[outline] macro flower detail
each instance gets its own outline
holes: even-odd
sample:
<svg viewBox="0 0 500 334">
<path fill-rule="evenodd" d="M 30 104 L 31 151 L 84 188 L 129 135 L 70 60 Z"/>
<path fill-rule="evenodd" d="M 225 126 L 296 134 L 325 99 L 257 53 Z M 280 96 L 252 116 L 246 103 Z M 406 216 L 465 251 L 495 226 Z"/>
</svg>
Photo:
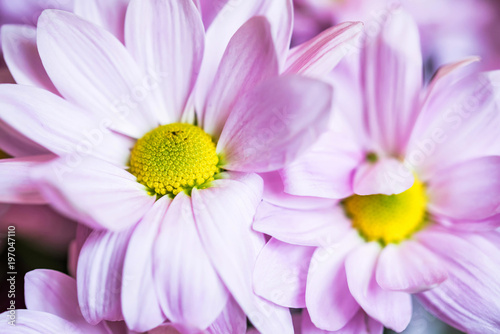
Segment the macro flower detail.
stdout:
<svg viewBox="0 0 500 334">
<path fill-rule="evenodd" d="M 342 202 L 346 215 L 351 219 L 353 227 L 359 231 L 360 235 L 368 241 L 377 241 L 383 245 L 390 243 L 397 243 L 409 238 L 415 232 L 425 224 L 426 218 L 426 213 L 427 197 L 424 184 L 415 179 L 413 186 L 409 189 L 399 194 L 387 195 L 380 194 L 370 195 L 354 195 L 346 199 Z"/>
<path fill-rule="evenodd" d="M 357 326 L 360 332 L 382 333 L 384 326 L 399 332 L 406 328 L 412 316 L 412 294 L 437 317 L 462 331 L 474 333 L 497 333 L 500 310 L 498 281 L 488 269 L 496 265 L 500 250 L 497 241 L 499 232 L 500 184 L 500 111 L 498 103 L 499 72 L 467 73 L 463 68 L 478 59 L 472 58 L 442 67 L 428 86 L 422 87 L 422 65 L 417 28 L 406 12 L 400 10 L 384 21 L 380 33 L 365 41 L 360 56 L 348 59 L 333 71 L 331 78 L 337 91 L 335 122 L 312 148 L 278 173 L 268 173 L 264 178 L 267 190 L 252 227 L 273 237 L 260 254 L 254 272 L 255 289 L 258 294 L 280 305 L 296 308 L 306 308 L 304 327 L 327 331 L 346 331 Z M 465 287 L 473 281 L 489 282 L 475 288 Z"/>
<path fill-rule="evenodd" d="M 200 128 L 189 124 L 173 123 L 156 128 L 139 139 L 131 151 L 130 166 L 130 173 L 137 177 L 137 181 L 145 185 L 158 195 L 175 195 L 184 190 L 190 192 L 194 186 L 200 187 L 209 182 L 214 180 L 214 176 L 219 172 L 218 164 L 219 158 L 216 153 L 216 146 L 209 135 Z"/>
<path fill-rule="evenodd" d="M 298 46 L 292 65 L 297 69 L 284 75 L 291 29 L 290 1 L 234 4 L 205 28 L 199 10 L 191 0 L 132 0 L 126 10 L 123 39 L 119 29 L 108 30 L 91 22 L 99 21 L 56 10 L 44 11 L 38 21 L 36 47 L 45 74 L 41 84 L 0 86 L 0 114 L 6 123 L 34 142 L 58 156 L 30 172 L 41 193 L 57 210 L 87 226 L 77 239 L 78 260 L 77 271 L 78 300 L 83 317 L 91 324 L 124 320 L 129 328 L 136 331 L 148 331 L 167 321 L 184 332 L 202 331 L 231 310 L 237 332 L 244 332 L 247 316 L 261 333 L 289 333 L 293 332 L 290 311 L 255 295 L 252 286 L 252 267 L 265 242 L 263 234 L 251 230 L 251 223 L 262 197 L 263 183 L 259 173 L 281 169 L 312 145 L 326 128 L 332 104 L 332 87 L 319 80 L 294 74 L 317 63 L 316 68 L 331 68 L 344 56 L 338 47 L 359 35 L 361 24 L 349 23 L 333 28 L 313 46 Z M 7 64 L 33 80 L 29 67 L 10 58 Z M 225 22 L 230 20 L 234 28 L 229 36 Z M 210 37 L 218 31 L 226 42 Z"/>
</svg>

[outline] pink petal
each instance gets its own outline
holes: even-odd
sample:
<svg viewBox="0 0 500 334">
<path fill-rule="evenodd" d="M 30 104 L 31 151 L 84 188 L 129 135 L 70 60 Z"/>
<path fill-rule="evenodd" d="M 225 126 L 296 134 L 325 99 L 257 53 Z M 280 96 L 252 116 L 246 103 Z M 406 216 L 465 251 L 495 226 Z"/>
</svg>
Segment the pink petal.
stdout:
<svg viewBox="0 0 500 334">
<path fill-rule="evenodd" d="M 146 188 L 135 180 L 137 179 L 125 170 L 98 159 L 88 158 L 80 161 L 66 161 L 59 159 L 39 167 L 33 170 L 33 175 L 44 197 L 58 210 L 80 222 L 97 229 L 124 230 L 137 223 L 152 206 L 155 201 L 155 197 L 148 194 Z"/>
<path fill-rule="evenodd" d="M 207 98 L 203 114 L 202 123 L 204 130 L 215 137 L 219 136 L 230 113 L 238 99 L 258 84 L 268 78 L 278 75 L 279 69 L 276 54 L 269 23 L 265 17 L 254 17 L 242 26 L 234 35 L 229 42 L 214 80 L 213 86 Z"/>
<path fill-rule="evenodd" d="M 216 2 L 212 0 L 195 0 L 195 2 L 202 13 L 203 19 L 204 24 L 206 29 L 210 26 L 214 19 L 217 15 L 224 7 L 229 0 L 220 0 Z"/>
<path fill-rule="evenodd" d="M 436 72 L 432 78 L 432 80 L 427 87 L 426 91 L 427 95 L 434 90 L 436 85 L 441 85 L 452 84 L 454 80 L 460 77 L 459 74 L 463 68 L 473 63 L 482 60 L 478 57 L 472 56 L 459 61 L 441 66 Z M 427 98 L 430 96 L 425 96 Z"/>
<path fill-rule="evenodd" d="M 500 72 L 490 72 L 465 76 L 460 70 L 454 75 L 450 74 L 443 79 L 431 86 L 432 90 L 428 91 L 427 96 L 410 142 L 406 159 L 418 172 L 425 179 L 429 179 L 439 170 L 467 160 L 489 155 L 500 155 L 500 138 L 500 108 L 497 100 Z M 454 80 L 447 80 L 450 76 Z"/>
<path fill-rule="evenodd" d="M 433 218 L 442 225 L 456 230 L 476 232 L 497 230 L 500 226 L 500 214 L 496 214 L 487 218 L 479 220 L 471 220 L 455 219 L 443 216 L 437 215 Z"/>
<path fill-rule="evenodd" d="M 271 29 L 278 58 L 279 63 L 282 65 L 286 59 L 289 48 L 292 29 L 293 14 L 292 13 L 293 8 L 291 0 L 278 0 L 274 1 L 260 0 L 254 1 L 241 1 L 237 2 L 227 1 L 220 10 L 207 30 L 206 41 L 206 49 L 197 86 L 197 108 L 201 109 L 213 84 L 216 73 L 224 53 L 231 38 L 242 25 L 254 16 L 265 16 L 271 24 Z"/>
<path fill-rule="evenodd" d="M 147 94 L 145 76 L 122 44 L 109 32 L 71 13 L 55 10 L 46 10 L 40 17 L 38 24 L 38 50 L 47 73 L 58 90 L 67 100 L 80 106 L 111 124 L 112 128 L 133 137 L 138 138 L 158 125 L 150 95 Z"/>
<path fill-rule="evenodd" d="M 465 234 L 455 235 L 446 230 L 435 229 L 418 233 L 419 241 L 441 258 L 449 274 L 449 279 L 436 288 L 418 295 L 419 299 L 429 311 L 440 319 L 462 331 L 469 333 L 496 333 L 500 325 L 498 314 L 500 314 L 500 288 L 498 278 L 500 274 L 500 250 L 498 246 L 498 233 L 494 233 L 497 238 L 488 240 L 492 232 L 488 232 L 485 236 Z"/>
<path fill-rule="evenodd" d="M 377 264 L 376 273 L 376 279 L 378 284 L 385 290 L 394 290 L 415 293 L 430 289 L 440 284 L 448 278 L 447 272 L 443 266 L 441 261 L 426 248 L 422 246 L 417 242 L 411 241 L 407 241 L 398 245 L 392 244 L 387 245 L 382 251 Z"/>
<path fill-rule="evenodd" d="M 123 281 L 123 265 L 132 229 L 121 232 L 94 231 L 89 235 L 80 253 L 78 262 L 77 273 L 78 298 L 82 314 L 87 321 L 92 324 L 96 324 L 103 320 L 117 321 L 123 320 L 123 316 L 121 306 L 121 293 Z"/>
<path fill-rule="evenodd" d="M 58 155 L 71 154 L 73 159 L 80 159 L 86 156 L 96 156 L 117 163 L 126 163 L 130 155 L 131 141 L 112 132 L 108 128 L 108 123 L 91 116 L 84 110 L 69 103 L 60 97 L 39 88 L 19 85 L 1 85 L 0 90 L 0 116 L 2 120 L 17 130 L 23 135 Z"/>
<path fill-rule="evenodd" d="M 429 183 L 428 190 L 430 201 L 429 208 L 433 213 L 457 219 L 470 219 L 479 220 L 494 216 L 500 213 L 500 156 L 492 156 L 470 160 L 435 173 Z"/>
<path fill-rule="evenodd" d="M 412 306 L 410 294 L 401 292 L 383 290 L 376 281 L 375 272 L 380 251 L 380 245 L 374 242 L 364 244 L 347 257 L 345 265 L 349 289 L 356 300 L 366 313 L 380 322 L 385 326 L 399 332 L 404 330 L 410 321 L 412 314 Z"/>
<path fill-rule="evenodd" d="M 281 168 L 292 161 L 316 141 L 326 128 L 332 101 L 331 87 L 325 83 L 311 79 L 297 76 L 283 76 L 261 84 L 246 95 L 236 104 L 225 125 L 216 150 L 222 154 L 226 162 L 225 168 L 231 170 L 265 172 Z"/>
<path fill-rule="evenodd" d="M 242 334 L 246 333 L 247 323 L 245 314 L 233 297 L 230 297 L 227 302 L 226 306 L 215 322 L 210 325 L 207 329 L 207 333 L 212 334 L 228 333 L 235 334 Z"/>
<path fill-rule="evenodd" d="M 358 22 L 344 22 L 328 29 L 306 42 L 292 49 L 287 57 L 285 73 L 298 73 L 313 76 L 323 76 L 331 71 L 346 54 L 349 50 L 349 44 L 354 43 L 361 33 L 364 24 Z"/>
<path fill-rule="evenodd" d="M 162 221 L 157 239 L 153 250 L 154 274 L 155 285 L 159 301 L 164 313 L 171 322 L 200 329 L 204 329 L 214 322 L 225 306 L 228 299 L 228 291 L 214 269 L 200 241 L 195 225 L 190 198 L 185 193 L 179 193 L 174 199 L 168 210 L 163 209 L 162 216 L 158 217 Z"/>
<path fill-rule="evenodd" d="M 75 0 L 74 9 L 74 13 L 89 21 L 110 31 L 116 38 L 122 42 L 124 41 L 124 34 L 125 16 L 130 0 L 108 0 L 104 1 L 94 0 Z"/>
<path fill-rule="evenodd" d="M 16 322 L 14 327 L 7 322 L 8 312 L 4 312 L 0 315 L 5 321 L 0 322 L 0 330 L 2 333 L 17 334 L 28 334 L 51 333 L 81 334 L 86 333 L 85 328 L 83 332 L 79 327 L 79 326 L 57 316 L 49 313 L 37 311 L 33 311 L 21 309 L 22 310 L 16 310 Z M 102 334 L 108 334 L 108 332 L 95 326 L 93 326 L 91 333 Z"/>
<path fill-rule="evenodd" d="M 347 231 L 351 229 L 351 223 L 346 217 L 341 207 L 336 203 L 332 203 L 329 207 L 301 210 L 290 209 L 273 205 L 263 201 L 259 207 L 252 226 L 254 230 L 270 235 L 281 241 L 297 245 L 310 246 L 325 246 L 335 241 L 344 236 Z"/>
<path fill-rule="evenodd" d="M 374 319 L 366 315 L 364 311 L 360 309 L 344 327 L 336 331 L 328 331 L 322 330 L 318 328 L 313 324 L 307 311 L 308 310 L 304 310 L 302 317 L 302 334 L 381 334 L 385 331 L 383 325 L 378 322 Z"/>
<path fill-rule="evenodd" d="M 19 132 L 20 131 L 15 130 L 4 122 L 0 120 L 0 146 L 4 152 L 14 157 L 19 157 L 36 155 L 47 154 L 50 152 L 40 145 L 27 138 Z"/>
<path fill-rule="evenodd" d="M 122 298 L 122 309 L 125 320 L 130 329 L 140 332 L 144 332 L 158 326 L 166 320 L 166 316 L 162 312 L 153 276 L 154 271 L 153 262 L 153 251 L 155 243 L 158 237 L 159 230 L 171 201 L 168 196 L 164 196 L 156 202 L 152 208 L 135 227 L 128 245 L 128 249 L 124 261 L 123 275 L 124 280 L 121 298 Z M 142 305 L 148 305 L 147 309 Z M 141 303 L 136 302 L 141 299 Z"/>
<path fill-rule="evenodd" d="M 385 21 L 381 23 L 380 33 L 366 41 L 362 54 L 362 63 L 361 78 L 363 87 L 366 110 L 366 120 L 371 138 L 385 152 L 396 155 L 403 154 L 418 112 L 418 101 L 420 90 L 422 86 L 422 60 L 418 28 L 410 15 L 403 11 L 398 11 L 396 15 L 392 15 Z"/>
<path fill-rule="evenodd" d="M 15 204 L 43 204 L 47 202 L 39 192 L 35 184 L 30 177 L 30 171 L 33 167 L 55 158 L 53 155 L 44 155 L 42 156 L 38 156 L 13 159 L 4 159 L 0 160 L 0 172 L 2 176 L 0 180 L 0 202 Z"/>
<path fill-rule="evenodd" d="M 361 195 L 383 194 L 388 195 L 399 194 L 409 189 L 414 184 L 414 174 L 402 163 L 394 158 L 383 158 L 376 162 L 365 162 L 356 170 L 353 183 L 354 193 Z"/>
<path fill-rule="evenodd" d="M 204 48 L 204 29 L 200 15 L 192 0 L 184 0 L 170 1 L 132 0 L 127 13 L 125 38 L 127 48 L 138 63 L 148 75 L 151 87 L 151 95 L 160 94 L 155 106 L 159 119 L 163 124 L 176 122 L 180 121 L 197 78 L 201 64 Z"/>
<path fill-rule="evenodd" d="M 274 238 L 272 238 L 260 253 L 256 263 L 253 275 L 254 285 L 254 290 L 256 294 L 279 305 L 294 308 L 305 308 L 305 294 L 307 274 L 311 258 L 316 248 L 299 246 L 284 243 Z"/>
<path fill-rule="evenodd" d="M 4 25 L 2 28 L 2 42 L 3 54 L 10 71 L 18 84 L 33 86 L 45 89 L 55 94 L 59 94 L 47 74 L 42 64 L 38 51 L 36 41 L 36 28 L 25 25 Z"/>
<path fill-rule="evenodd" d="M 103 326 L 94 326 L 87 323 L 83 317 L 78 304 L 76 280 L 62 273 L 52 270 L 38 269 L 33 271 L 28 272 L 25 277 L 25 300 L 27 307 L 30 311 L 37 311 L 44 312 L 55 315 L 70 322 L 83 332 L 100 333 L 107 333 Z"/>
<path fill-rule="evenodd" d="M 347 197 L 353 194 L 352 186 L 354 171 L 364 157 L 363 153 L 357 145 L 334 132 L 330 131 L 322 135 L 318 141 L 305 153 L 301 155 L 293 162 L 285 167 L 282 174 L 286 192 L 292 194 L 300 196 L 311 196 L 337 199 Z"/>
<path fill-rule="evenodd" d="M 264 245 L 264 239 L 262 235 L 255 232 L 250 228 L 257 206 L 261 200 L 263 187 L 261 178 L 255 174 L 247 174 L 229 173 L 230 180 L 215 180 L 211 187 L 203 190 L 193 189 L 192 195 L 194 215 L 199 234 L 205 249 L 218 273 L 236 300 L 245 312 L 251 321 L 263 334 L 284 333 L 293 333 L 291 318 L 289 311 L 265 300 L 254 294 L 252 280 L 253 268 L 258 255 Z"/>
<path fill-rule="evenodd" d="M 316 250 L 312 258 L 307 280 L 306 299 L 306 304 L 313 323 L 321 329 L 334 331 L 344 327 L 360 308 L 358 304 L 349 291 L 344 264 L 345 259 L 349 252 L 356 247 L 362 242 L 356 231 L 351 231 L 341 242 L 334 244 L 327 245 Z"/>
<path fill-rule="evenodd" d="M 284 192 L 284 187 L 282 179 L 280 175 L 284 170 L 260 174 L 264 181 L 265 182 L 263 198 L 265 202 L 278 206 L 295 209 L 311 209 L 328 207 L 334 202 L 330 199 L 315 197 L 304 197 L 292 195 Z"/>
</svg>

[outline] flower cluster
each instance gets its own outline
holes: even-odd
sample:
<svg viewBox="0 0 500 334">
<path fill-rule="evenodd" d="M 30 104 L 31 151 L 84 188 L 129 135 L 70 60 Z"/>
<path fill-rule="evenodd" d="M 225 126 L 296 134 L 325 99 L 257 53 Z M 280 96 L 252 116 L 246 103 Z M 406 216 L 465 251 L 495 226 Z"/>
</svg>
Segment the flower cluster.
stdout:
<svg viewBox="0 0 500 334">
<path fill-rule="evenodd" d="M 33 2 L 0 0 L 1 47 L 0 94 L 0 227 L 16 226 L 20 236 L 68 258 L 68 273 L 36 268 L 24 276 L 25 309 L 9 308 L 0 318 L 0 333 L 303 334 L 381 334 L 386 330 L 402 332 L 411 327 L 416 307 L 421 307 L 451 328 L 474 334 L 500 334 L 500 71 L 500 5 L 488 0 L 391 1 L 387 0 L 62 0 Z M 427 326 L 411 333 L 431 333 Z"/>
</svg>

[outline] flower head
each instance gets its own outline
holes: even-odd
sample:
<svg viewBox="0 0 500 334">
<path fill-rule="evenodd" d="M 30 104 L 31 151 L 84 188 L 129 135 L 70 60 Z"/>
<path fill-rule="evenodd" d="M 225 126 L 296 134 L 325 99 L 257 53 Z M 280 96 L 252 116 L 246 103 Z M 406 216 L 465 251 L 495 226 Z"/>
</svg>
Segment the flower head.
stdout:
<svg viewBox="0 0 500 334">
<path fill-rule="evenodd" d="M 280 172 L 264 175 L 267 190 L 252 227 L 273 237 L 259 256 L 254 275 L 257 293 L 281 305 L 298 308 L 306 307 L 312 323 L 320 329 L 330 331 L 361 326 L 364 331 L 382 331 L 382 325 L 401 332 L 411 319 L 411 294 L 415 294 L 437 317 L 462 330 L 470 332 L 490 332 L 499 325 L 498 282 L 494 282 L 491 269 L 500 253 L 496 240 L 498 236 L 500 198 L 499 193 L 500 177 L 498 88 L 499 73 L 495 72 L 472 75 L 464 75 L 461 68 L 475 59 L 470 59 L 443 67 L 427 87 L 422 87 L 422 68 L 417 27 L 405 12 L 400 11 L 383 23 L 380 33 L 367 41 L 358 59 L 333 74 L 339 91 L 337 121 L 331 131 L 323 136 L 310 150 Z M 488 282 L 473 290 L 465 287 L 471 281 Z"/>
</svg>

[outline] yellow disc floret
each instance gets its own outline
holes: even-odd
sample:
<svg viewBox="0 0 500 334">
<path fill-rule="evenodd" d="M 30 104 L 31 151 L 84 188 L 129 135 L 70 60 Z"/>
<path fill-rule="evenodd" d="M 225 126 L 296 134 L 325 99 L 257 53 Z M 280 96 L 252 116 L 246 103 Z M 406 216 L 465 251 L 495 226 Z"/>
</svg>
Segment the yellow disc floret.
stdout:
<svg viewBox="0 0 500 334">
<path fill-rule="evenodd" d="M 211 137 L 200 128 L 190 124 L 174 123 L 161 126 L 151 131 L 138 140 L 131 152 L 130 167 L 130 172 L 137 177 L 137 181 L 145 185 L 158 195 L 176 195 L 183 190 L 187 190 L 214 180 L 214 176 L 219 172 L 218 164 L 219 159 L 216 153 L 216 147 Z"/>
<path fill-rule="evenodd" d="M 344 208 L 347 215 L 351 220 L 353 225 L 367 241 L 377 241 L 385 245 L 389 243 L 396 243 L 404 240 L 408 238 L 425 224 L 426 220 L 426 210 L 427 198 L 424 184 L 416 179 L 413 186 L 404 192 L 396 195 L 370 195 L 366 196 L 354 195 L 343 201 Z"/>
</svg>

